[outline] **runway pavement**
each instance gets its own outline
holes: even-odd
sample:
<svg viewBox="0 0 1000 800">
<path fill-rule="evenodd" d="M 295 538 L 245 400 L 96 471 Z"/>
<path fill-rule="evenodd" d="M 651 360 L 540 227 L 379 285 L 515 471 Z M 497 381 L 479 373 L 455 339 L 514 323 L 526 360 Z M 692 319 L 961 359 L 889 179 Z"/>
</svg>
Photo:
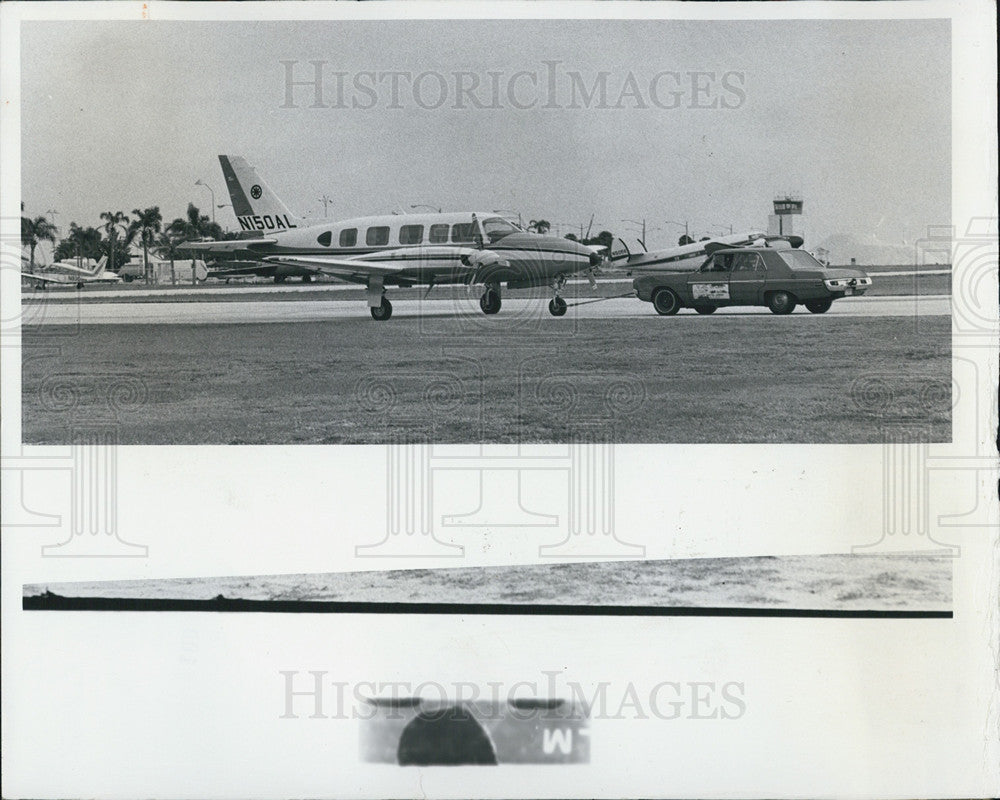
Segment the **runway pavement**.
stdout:
<svg viewBox="0 0 1000 800">
<path fill-rule="evenodd" d="M 295 303 L 268 300 L 224 302 L 175 302 L 97 303 L 91 302 L 29 303 L 22 308 L 22 325 L 114 324 L 219 324 L 281 322 L 309 322 L 355 318 L 374 324 L 364 301 L 324 300 L 305 300 Z M 651 305 L 632 297 L 580 300 L 570 307 L 564 320 L 549 317 L 544 299 L 505 299 L 498 319 L 512 315 L 523 319 L 550 318 L 554 325 L 568 319 L 607 319 L 644 317 L 667 324 L 701 317 L 691 310 L 684 310 L 674 318 L 658 318 Z M 926 295 L 902 297 L 880 296 L 843 299 L 835 302 L 826 316 L 879 317 L 919 317 L 949 315 L 951 311 L 951 295 Z M 475 297 L 447 300 L 393 300 L 393 318 L 386 325 L 408 318 L 472 315 L 482 317 Z M 714 316 L 772 315 L 763 307 L 720 308 Z M 793 316 L 814 316 L 800 306 Z"/>
</svg>

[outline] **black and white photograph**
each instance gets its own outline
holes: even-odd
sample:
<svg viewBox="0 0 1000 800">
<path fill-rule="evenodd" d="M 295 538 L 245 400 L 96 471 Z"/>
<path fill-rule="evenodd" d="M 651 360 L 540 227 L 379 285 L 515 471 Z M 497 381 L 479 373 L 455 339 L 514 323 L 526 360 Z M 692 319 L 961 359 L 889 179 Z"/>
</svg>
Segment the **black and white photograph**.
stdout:
<svg viewBox="0 0 1000 800">
<path fill-rule="evenodd" d="M 601 429 L 605 440 L 625 443 L 772 442 L 878 443 L 887 429 L 909 441 L 948 441 L 951 430 L 951 38 L 948 20 L 439 20 L 333 22 L 43 22 L 22 27 L 22 201 L 24 205 L 23 336 L 22 430 L 26 444 L 66 444 L 77 427 L 108 418 L 123 445 L 208 444 L 563 443 Z"/>
<path fill-rule="evenodd" d="M 1000 512 L 996 6 L 982 0 L 870 2 L 152 2 L 8 2 L 0 6 L 0 232 L 4 796 L 13 798 L 996 797 L 1000 790 L 997 682 Z"/>
</svg>

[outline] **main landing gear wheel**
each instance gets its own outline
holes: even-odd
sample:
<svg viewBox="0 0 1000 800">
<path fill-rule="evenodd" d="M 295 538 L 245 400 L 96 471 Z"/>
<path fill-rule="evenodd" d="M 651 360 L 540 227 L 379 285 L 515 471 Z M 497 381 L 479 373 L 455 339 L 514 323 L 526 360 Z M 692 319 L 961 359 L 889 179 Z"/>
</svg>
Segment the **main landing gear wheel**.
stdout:
<svg viewBox="0 0 1000 800">
<path fill-rule="evenodd" d="M 783 291 L 778 291 L 768 295 L 767 302 L 768 307 L 773 314 L 780 315 L 786 315 L 792 313 L 796 305 L 796 301 L 790 293 Z"/>
<path fill-rule="evenodd" d="M 819 300 L 807 301 L 805 304 L 806 308 L 812 313 L 816 314 L 820 314 L 824 313 L 830 309 L 832 305 L 832 299 L 823 299 Z"/>
<path fill-rule="evenodd" d="M 498 313 L 501 308 L 501 297 L 499 292 L 493 289 L 487 289 L 480 299 L 480 306 L 484 314 L 490 315 Z"/>
<path fill-rule="evenodd" d="M 384 321 L 390 319 L 392 312 L 392 306 L 388 298 L 382 297 L 381 301 L 381 305 L 370 308 L 370 312 L 373 319 L 377 321 Z"/>
<path fill-rule="evenodd" d="M 678 311 L 681 305 L 678 297 L 672 290 L 663 288 L 656 291 L 652 298 L 653 305 L 658 314 L 663 315 L 675 315 Z"/>
<path fill-rule="evenodd" d="M 567 304 L 565 300 L 558 296 L 556 296 L 549 302 L 548 306 L 550 314 L 557 317 L 560 317 L 566 314 L 567 310 Z"/>
</svg>

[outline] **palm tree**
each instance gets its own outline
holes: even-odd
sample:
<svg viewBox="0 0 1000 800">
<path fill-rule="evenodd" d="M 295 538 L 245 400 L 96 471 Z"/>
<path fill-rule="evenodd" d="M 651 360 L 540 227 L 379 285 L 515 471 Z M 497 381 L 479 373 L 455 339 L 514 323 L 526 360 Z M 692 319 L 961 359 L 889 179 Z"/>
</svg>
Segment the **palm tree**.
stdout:
<svg viewBox="0 0 1000 800">
<path fill-rule="evenodd" d="M 115 249 L 116 239 L 119 228 L 127 232 L 129 223 L 128 217 L 122 211 L 108 211 L 100 213 L 100 218 L 105 221 L 104 229 L 108 236 L 109 255 L 108 262 L 108 268 L 115 271 L 119 266 L 116 259 Z"/>
<path fill-rule="evenodd" d="M 26 217 L 21 217 L 21 244 L 30 247 L 30 253 L 29 272 L 34 273 L 34 258 L 37 245 L 42 241 L 55 242 L 57 229 L 45 216 L 39 216 L 33 219 Z"/>
<path fill-rule="evenodd" d="M 185 238 L 182 231 L 186 221 L 178 217 L 171 223 L 157 236 L 155 244 L 159 253 L 169 259 L 171 272 L 171 283 L 176 284 L 175 260 Z"/>
<path fill-rule="evenodd" d="M 58 260 L 63 260 L 78 257 L 99 260 L 103 252 L 105 243 L 99 230 L 92 227 L 82 228 L 72 221 L 68 234 L 55 249 L 54 257 Z"/>
<path fill-rule="evenodd" d="M 544 219 L 540 219 L 538 220 L 530 220 L 528 227 L 529 231 L 534 231 L 539 234 L 544 234 L 548 232 L 551 226 L 550 222 Z"/>
<path fill-rule="evenodd" d="M 144 275 L 148 284 L 150 278 L 148 252 L 150 246 L 154 244 L 161 230 L 162 216 L 158 207 L 155 206 L 144 210 L 134 209 L 132 213 L 136 216 L 129 227 L 133 235 L 138 234 L 143 250 Z"/>
</svg>

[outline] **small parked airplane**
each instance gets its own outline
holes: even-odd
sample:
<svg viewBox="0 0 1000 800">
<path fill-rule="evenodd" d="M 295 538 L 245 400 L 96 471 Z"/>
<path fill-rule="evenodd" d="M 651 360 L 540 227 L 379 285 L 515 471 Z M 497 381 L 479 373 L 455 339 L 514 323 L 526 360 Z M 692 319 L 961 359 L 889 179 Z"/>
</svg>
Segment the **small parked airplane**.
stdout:
<svg viewBox="0 0 1000 800">
<path fill-rule="evenodd" d="M 117 283 L 121 280 L 117 273 L 104 270 L 107 260 L 107 256 L 103 256 L 99 261 L 91 263 L 92 259 L 87 259 L 78 263 L 74 261 L 60 261 L 38 267 L 39 272 L 25 271 L 22 258 L 21 278 L 27 282 L 35 284 L 37 288 L 43 289 L 50 285 L 55 286 L 74 286 L 81 290 L 85 284 L 94 283 Z"/>
<path fill-rule="evenodd" d="M 367 286 L 367 299 L 373 319 L 389 320 L 393 307 L 385 295 L 386 287 L 449 284 L 482 285 L 480 307 L 485 314 L 495 314 L 501 309 L 501 283 L 511 289 L 550 286 L 554 293 L 548 309 L 553 316 L 564 316 L 568 306 L 559 294 L 568 276 L 583 272 L 593 273 L 605 260 L 602 247 L 585 245 L 567 239 L 528 232 L 492 212 L 462 212 L 358 217 L 331 223 L 309 224 L 294 216 L 242 156 L 219 156 L 237 219 L 245 231 L 262 231 L 260 238 L 185 243 L 184 248 L 212 253 L 246 253 L 272 267 L 276 282 L 290 275 L 314 276 L 325 275 Z"/>
<path fill-rule="evenodd" d="M 747 232 L 716 237 L 679 246 L 648 252 L 633 252 L 621 238 L 617 240 L 609 259 L 611 268 L 625 271 L 631 274 L 650 272 L 685 271 L 697 270 L 714 249 L 722 247 L 741 247 L 750 246 L 760 240 L 769 238 L 761 232 Z"/>
</svg>

